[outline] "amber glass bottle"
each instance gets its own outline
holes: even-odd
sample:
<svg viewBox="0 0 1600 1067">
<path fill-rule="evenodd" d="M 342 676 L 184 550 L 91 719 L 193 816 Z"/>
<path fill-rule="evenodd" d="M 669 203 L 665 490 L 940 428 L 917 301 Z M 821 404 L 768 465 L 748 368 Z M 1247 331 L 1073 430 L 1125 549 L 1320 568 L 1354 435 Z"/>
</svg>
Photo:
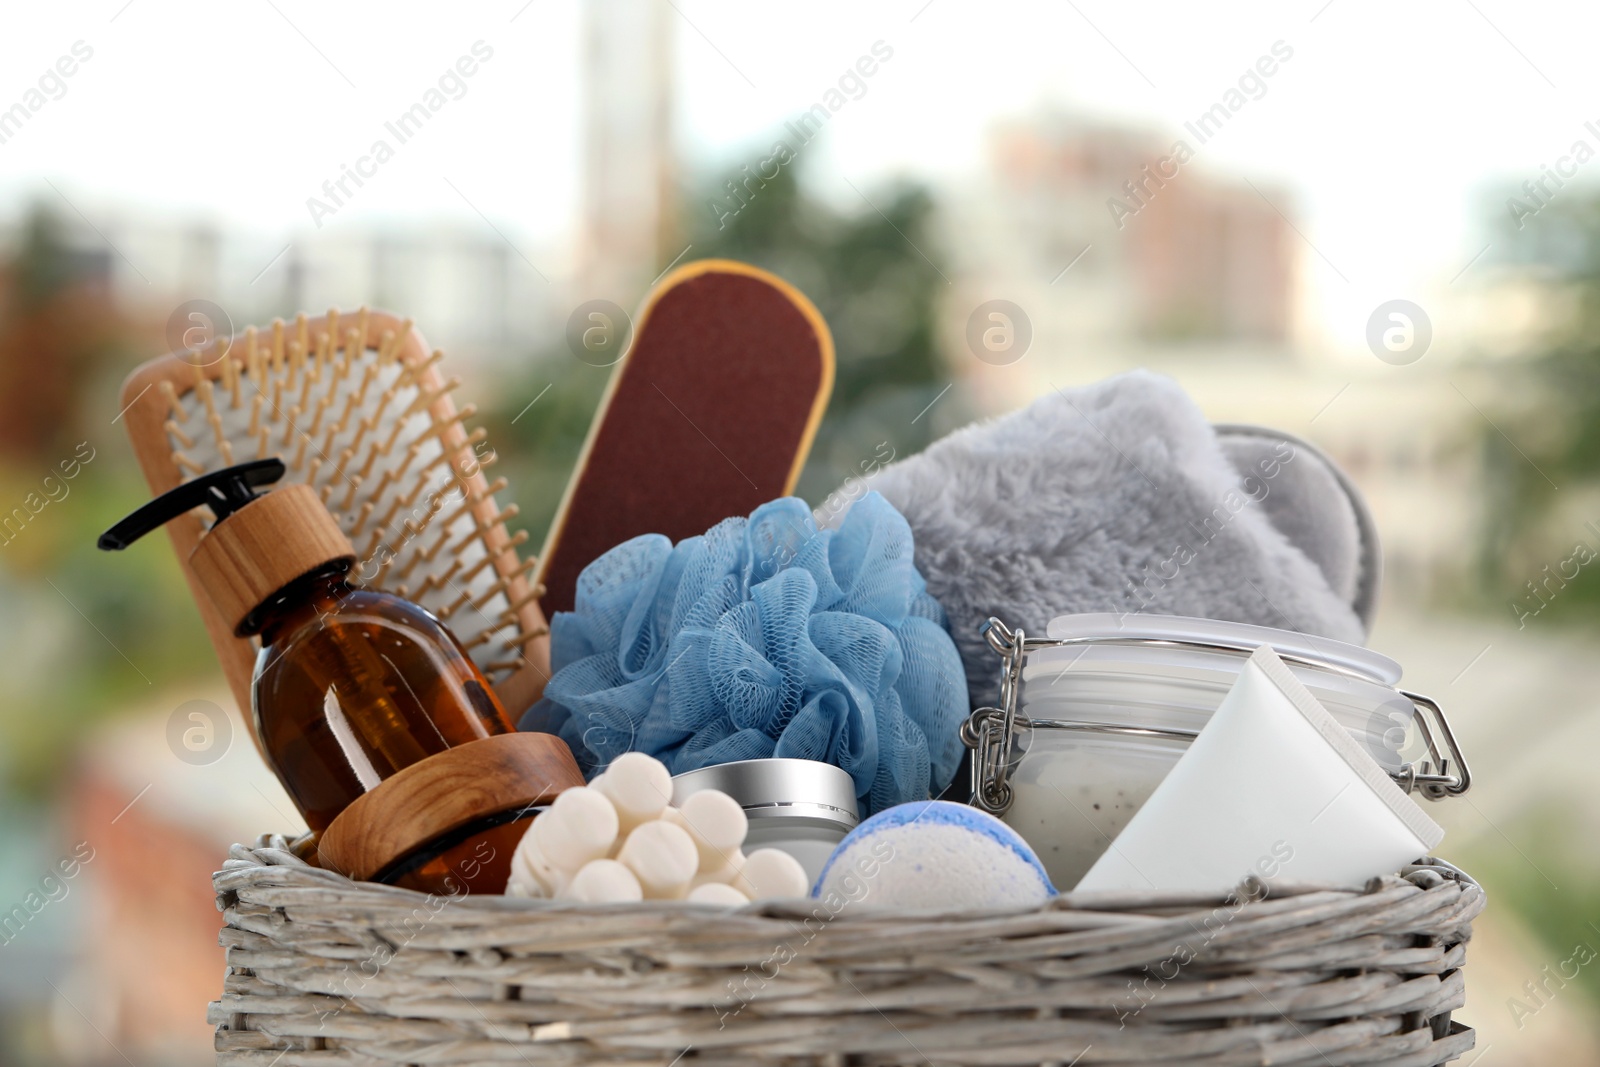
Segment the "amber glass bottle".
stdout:
<svg viewBox="0 0 1600 1067">
<path fill-rule="evenodd" d="M 207 505 L 218 518 L 188 559 L 195 577 L 238 637 L 261 636 L 252 692 L 253 726 L 266 758 L 317 838 L 315 855 L 327 866 L 358 877 L 443 893 L 503 891 L 515 843 L 539 806 L 583 779 L 569 750 L 552 735 L 517 734 L 485 678 L 450 631 L 428 611 L 398 596 L 350 584 L 355 551 L 313 489 L 297 484 L 257 497 L 252 490 L 283 475 L 282 462 L 266 459 L 202 476 L 164 494 L 105 533 L 100 547 L 118 549 L 196 505 Z"/>
<path fill-rule="evenodd" d="M 238 632 L 262 637 L 254 683 L 252 715 L 270 765 L 314 831 L 322 831 L 354 800 L 400 770 L 444 750 L 513 729 L 484 677 L 450 632 L 434 616 L 410 602 L 387 593 L 353 587 L 347 580 L 349 560 L 338 560 L 285 586 L 245 618 Z"/>
</svg>

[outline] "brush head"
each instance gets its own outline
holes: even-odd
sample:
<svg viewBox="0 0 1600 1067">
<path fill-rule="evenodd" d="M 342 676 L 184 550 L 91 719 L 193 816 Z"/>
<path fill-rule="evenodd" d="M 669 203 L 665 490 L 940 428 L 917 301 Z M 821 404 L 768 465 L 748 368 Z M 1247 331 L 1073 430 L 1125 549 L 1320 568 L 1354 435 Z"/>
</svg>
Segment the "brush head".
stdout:
<svg viewBox="0 0 1600 1067">
<path fill-rule="evenodd" d="M 493 496 L 507 486 L 503 478 L 490 483 L 483 472 L 496 461 L 481 429 L 469 431 L 462 424 L 476 409 L 456 409 L 449 395 L 460 381 L 440 376 L 441 352 L 430 352 L 410 321 L 363 309 L 354 315 L 278 321 L 198 351 L 169 355 L 138 368 L 123 388 L 129 431 L 152 490 L 160 494 L 191 478 L 248 460 L 279 457 L 287 468 L 283 479 L 253 509 L 289 491 L 323 505 L 356 558 L 351 581 L 412 599 L 447 623 L 513 713 L 535 700 L 547 673 L 545 628 L 517 550 L 527 534 L 510 535 L 504 524 L 518 513 L 514 505 L 501 510 Z M 247 708 L 253 648 L 233 635 L 236 619 L 196 596 L 236 696 Z M 212 516 L 200 508 L 167 525 L 192 585 L 200 578 L 190 559 Z"/>
</svg>

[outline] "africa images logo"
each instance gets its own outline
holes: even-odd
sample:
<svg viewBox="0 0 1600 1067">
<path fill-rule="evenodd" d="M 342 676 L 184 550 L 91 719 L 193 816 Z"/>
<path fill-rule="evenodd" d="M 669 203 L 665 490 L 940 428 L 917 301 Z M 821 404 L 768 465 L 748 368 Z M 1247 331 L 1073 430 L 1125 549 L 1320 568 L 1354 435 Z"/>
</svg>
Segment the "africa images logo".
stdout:
<svg viewBox="0 0 1600 1067">
<path fill-rule="evenodd" d="M 1250 102 L 1264 97 L 1268 91 L 1268 80 L 1295 55 L 1292 47 L 1281 39 L 1270 45 L 1269 54 L 1262 54 L 1216 102 L 1196 119 L 1185 123 L 1184 128 L 1196 139 L 1197 145 L 1204 145 Z M 1125 198 L 1108 197 L 1106 205 L 1112 222 L 1121 230 L 1128 219 L 1142 211 L 1168 182 L 1177 178 L 1182 167 L 1196 155 L 1196 147 L 1181 139 L 1175 141 L 1168 153 L 1151 164 L 1144 164 L 1138 177 L 1125 181 L 1121 187 Z"/>
<path fill-rule="evenodd" d="M 363 180 L 376 177 L 379 167 L 395 158 L 397 145 L 403 145 L 421 132 L 427 122 L 451 101 L 462 99 L 468 92 L 467 80 L 494 56 L 494 49 L 481 39 L 470 45 L 471 55 L 462 55 L 422 94 L 421 99 L 402 112 L 393 120 L 384 123 L 384 129 L 394 138 L 395 144 L 381 136 L 370 145 L 368 153 L 357 158 L 354 167 L 341 163 L 341 174 L 322 183 L 324 198 L 307 197 L 306 206 L 312 220 L 320 230 L 324 218 L 335 214 L 355 195 L 350 183 L 358 190 L 365 184 Z"/>
<path fill-rule="evenodd" d="M 721 200 L 709 200 L 707 204 L 720 229 L 724 229 L 770 181 L 777 178 L 782 167 L 790 164 L 826 123 L 850 101 L 862 99 L 868 92 L 867 80 L 894 56 L 894 49 L 880 38 L 870 46 L 870 55 L 863 54 L 837 78 L 836 86 L 825 90 L 819 103 L 814 104 L 796 121 L 785 122 L 785 130 L 791 137 L 775 141 L 769 155 L 757 163 L 753 175 L 748 163 L 741 168 L 742 179 L 729 179 L 723 183 L 728 194 Z"/>
</svg>

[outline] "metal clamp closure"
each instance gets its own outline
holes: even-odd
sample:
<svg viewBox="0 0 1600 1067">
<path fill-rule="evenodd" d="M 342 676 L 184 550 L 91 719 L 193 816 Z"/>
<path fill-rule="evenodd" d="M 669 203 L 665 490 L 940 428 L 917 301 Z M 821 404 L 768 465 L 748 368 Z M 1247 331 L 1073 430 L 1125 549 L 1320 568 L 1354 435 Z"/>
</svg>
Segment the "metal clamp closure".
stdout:
<svg viewBox="0 0 1600 1067">
<path fill-rule="evenodd" d="M 1018 711 L 1022 672 L 1028 653 L 1044 648 L 1094 644 L 1138 645 L 1196 649 L 1248 656 L 1256 647 L 1242 642 L 1130 637 L 1028 638 L 1022 629 L 1012 630 L 996 618 L 989 618 L 981 630 L 987 642 L 1001 658 L 999 706 L 977 708 L 962 725 L 959 736 L 972 752 L 971 783 L 974 805 L 997 816 L 1007 812 L 1014 796 L 1008 780 L 1018 758 L 1017 738 L 1035 728 L 1157 738 L 1188 743 L 1198 735 L 1195 731 L 1141 727 L 1088 721 L 1027 718 Z M 1416 791 L 1431 801 L 1464 794 L 1471 786 L 1471 772 L 1450 724 L 1439 704 L 1427 696 L 1405 690 L 1398 691 L 1418 709 L 1415 720 L 1428 753 L 1426 758 L 1405 764 L 1389 775 L 1405 793 Z M 1344 666 L 1299 655 L 1279 652 L 1284 662 L 1357 678 L 1367 677 Z"/>
</svg>

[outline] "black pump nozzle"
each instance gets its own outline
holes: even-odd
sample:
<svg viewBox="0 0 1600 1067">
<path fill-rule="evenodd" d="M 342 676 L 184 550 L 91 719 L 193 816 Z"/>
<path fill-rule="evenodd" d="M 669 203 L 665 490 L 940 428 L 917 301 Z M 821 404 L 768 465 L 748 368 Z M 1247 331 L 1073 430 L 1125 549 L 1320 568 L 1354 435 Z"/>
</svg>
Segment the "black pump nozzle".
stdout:
<svg viewBox="0 0 1600 1067">
<path fill-rule="evenodd" d="M 120 521 L 100 536 L 97 546 L 104 551 L 121 550 L 148 533 L 198 506 L 209 506 L 218 523 L 257 498 L 254 488 L 272 484 L 284 475 L 286 468 L 281 459 L 274 457 L 235 465 L 197 477 L 155 498 Z"/>
</svg>

